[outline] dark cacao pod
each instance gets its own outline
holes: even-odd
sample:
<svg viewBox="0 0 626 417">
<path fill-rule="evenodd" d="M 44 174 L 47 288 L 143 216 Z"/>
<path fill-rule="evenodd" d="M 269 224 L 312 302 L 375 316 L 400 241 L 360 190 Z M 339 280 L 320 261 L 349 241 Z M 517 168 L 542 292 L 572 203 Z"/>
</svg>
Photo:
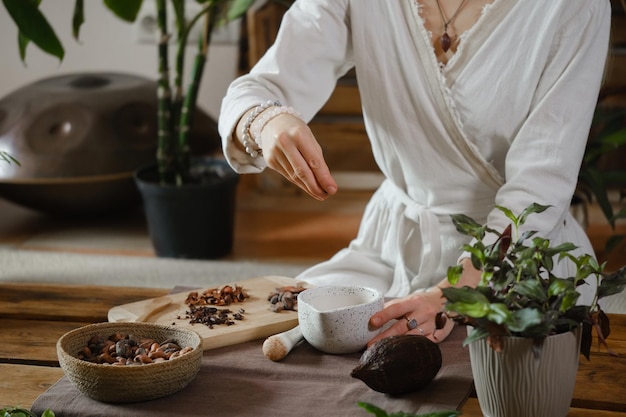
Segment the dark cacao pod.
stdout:
<svg viewBox="0 0 626 417">
<path fill-rule="evenodd" d="M 404 334 L 385 338 L 379 341 L 370 347 L 362 354 L 357 367 L 352 370 L 351 376 L 361 380 L 369 387 L 376 391 L 392 395 L 401 395 L 420 390 L 430 383 L 440 370 L 442 363 L 442 357 L 440 347 L 425 336 Z"/>
</svg>

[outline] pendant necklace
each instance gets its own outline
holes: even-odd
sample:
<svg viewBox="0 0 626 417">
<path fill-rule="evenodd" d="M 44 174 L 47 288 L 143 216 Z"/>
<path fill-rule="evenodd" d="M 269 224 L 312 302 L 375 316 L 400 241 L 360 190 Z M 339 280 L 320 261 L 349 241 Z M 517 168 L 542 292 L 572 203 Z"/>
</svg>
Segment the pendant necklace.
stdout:
<svg viewBox="0 0 626 417">
<path fill-rule="evenodd" d="M 451 39 L 448 33 L 448 27 L 458 15 L 463 6 L 466 2 L 466 0 L 462 0 L 462 1 L 457 9 L 450 19 L 446 21 L 443 11 L 440 4 L 440 0 L 436 0 L 439 11 L 440 12 L 444 28 L 444 32 L 440 39 L 440 45 L 443 51 L 446 52 L 448 51 L 451 45 Z"/>
</svg>

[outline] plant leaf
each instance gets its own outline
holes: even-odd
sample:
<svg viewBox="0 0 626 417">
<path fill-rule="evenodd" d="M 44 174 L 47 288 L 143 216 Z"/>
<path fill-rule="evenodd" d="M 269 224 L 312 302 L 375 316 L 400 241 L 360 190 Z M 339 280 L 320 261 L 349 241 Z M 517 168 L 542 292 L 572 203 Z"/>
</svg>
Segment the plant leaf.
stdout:
<svg viewBox="0 0 626 417">
<path fill-rule="evenodd" d="M 370 413 L 373 414 L 377 417 L 388 417 L 388 414 L 382 409 L 370 403 L 364 402 L 359 402 L 356 404 L 362 408 L 363 408 Z"/>
<path fill-rule="evenodd" d="M 20 58 L 22 62 L 25 62 L 26 56 L 26 51 L 27 47 L 30 42 L 30 39 L 23 35 L 21 31 L 19 31 L 18 34 L 18 46 L 19 50 Z"/>
<path fill-rule="evenodd" d="M 452 311 L 462 315 L 464 315 L 475 318 L 481 318 L 486 316 L 489 312 L 489 303 L 481 302 L 457 302 L 455 303 L 450 303 L 445 307 L 450 311 Z"/>
<path fill-rule="evenodd" d="M 475 341 L 481 340 L 488 337 L 489 336 L 489 332 L 485 329 L 481 327 L 474 327 L 468 335 L 466 339 L 464 340 L 463 345 L 465 346 Z"/>
<path fill-rule="evenodd" d="M 523 225 L 526 221 L 527 217 L 531 214 L 536 213 L 541 213 L 551 207 L 550 205 L 542 205 L 535 203 L 534 203 L 530 205 L 530 206 L 523 210 L 519 217 L 519 225 Z"/>
<path fill-rule="evenodd" d="M 510 311 L 504 303 L 493 303 L 489 306 L 489 310 L 487 314 L 487 319 L 494 322 L 498 324 L 502 324 L 506 323 L 510 321 L 512 316 Z"/>
<path fill-rule="evenodd" d="M 364 402 L 357 402 L 358 405 L 377 417 L 455 417 L 460 415 L 461 413 L 457 411 L 440 411 L 417 415 L 415 414 L 403 412 L 396 412 L 388 414 L 387 412 L 380 408 L 370 403 Z"/>
<path fill-rule="evenodd" d="M 443 295 L 448 301 L 452 302 L 456 302 L 473 303 L 478 302 L 488 304 L 489 302 L 487 298 L 476 288 L 475 289 L 467 286 L 459 288 L 454 287 L 442 288 Z"/>
<path fill-rule="evenodd" d="M 569 280 L 557 278 L 553 280 L 550 284 L 548 288 L 548 294 L 550 297 L 558 295 L 565 292 L 575 290 L 575 286 L 573 282 Z"/>
<path fill-rule="evenodd" d="M 586 321 L 582 323 L 582 329 L 581 342 L 580 351 L 585 357 L 589 362 L 590 356 L 591 347 L 593 339 L 592 332 L 592 324 Z"/>
<path fill-rule="evenodd" d="M 603 277 L 600 282 L 598 292 L 598 298 L 601 298 L 619 293 L 623 291 L 626 287 L 626 265 L 620 269 L 614 272 L 607 274 L 603 274 Z"/>
<path fill-rule="evenodd" d="M 571 319 L 578 323 L 582 323 L 583 322 L 590 317 L 589 314 L 589 310 L 590 310 L 589 306 L 583 305 L 576 305 L 564 313 L 564 317 Z"/>
<path fill-rule="evenodd" d="M 256 0 L 233 0 L 231 5 L 228 10 L 226 16 L 226 21 L 229 22 L 238 18 L 244 15 L 250 7 Z"/>
<path fill-rule="evenodd" d="M 602 137 L 602 143 L 611 147 L 612 148 L 617 148 L 626 145 L 626 129 L 621 129 Z M 624 115 L 618 115 L 623 116 Z"/>
<path fill-rule="evenodd" d="M 518 283 L 514 285 L 514 291 L 526 297 L 541 303 L 547 301 L 548 297 L 545 292 L 543 287 L 539 281 L 535 280 L 526 280 Z"/>
<path fill-rule="evenodd" d="M 626 207 L 624 208 L 622 208 L 619 212 L 614 215 L 614 219 L 616 220 L 622 218 L 626 218 Z"/>
<path fill-rule="evenodd" d="M 72 22 L 72 30 L 73 36 L 77 41 L 79 38 L 80 29 L 84 21 L 84 0 L 76 0 L 75 3 Z"/>
<path fill-rule="evenodd" d="M 454 286 L 457 284 L 462 274 L 463 270 L 463 266 L 459 264 L 449 267 L 447 273 L 447 278 L 451 285 Z"/>
<path fill-rule="evenodd" d="M 608 197 L 606 186 L 602 173 L 598 169 L 591 167 L 586 167 L 579 172 L 579 182 L 589 189 L 595 198 L 598 205 L 609 222 L 614 229 L 615 225 L 613 219 L 613 209 Z"/>
<path fill-rule="evenodd" d="M 34 0 L 2 0 L 5 7 L 18 28 L 23 39 L 29 39 L 43 51 L 62 60 L 64 56 L 64 50 L 61 43 L 49 22 L 41 12 L 38 7 L 39 2 Z M 20 54 L 24 60 L 25 57 L 25 50 L 27 42 L 22 39 L 18 39 Z"/>
<path fill-rule="evenodd" d="M 141 8 L 142 2 L 144 0 L 104 0 L 104 4 L 117 16 L 122 19 L 128 22 L 134 22 Z"/>
<path fill-rule="evenodd" d="M 502 233 L 499 237 L 494 246 L 494 248 L 498 247 L 498 260 L 500 261 L 504 259 L 507 253 L 509 248 L 512 241 L 512 226 L 509 224 Z"/>
<path fill-rule="evenodd" d="M 578 248 L 577 246 L 572 243 L 568 242 L 559 245 L 555 247 L 553 247 L 547 248 L 545 253 L 549 256 L 553 256 L 562 254 L 563 253 L 572 251 Z"/>
<path fill-rule="evenodd" d="M 18 160 L 8 153 L 0 150 L 0 160 L 2 160 L 10 164 L 13 163 L 14 163 L 19 166 L 20 166 L 20 164 Z"/>
<path fill-rule="evenodd" d="M 510 219 L 513 223 L 513 224 L 517 225 L 518 224 L 518 220 L 514 213 L 509 209 L 503 206 L 497 205 L 495 207 L 505 214 L 506 217 Z"/>
<path fill-rule="evenodd" d="M 559 311 L 564 312 L 568 311 L 574 307 L 580 295 L 577 291 L 573 290 L 572 290 L 565 293 L 562 298 L 560 308 L 559 306 Z"/>
<path fill-rule="evenodd" d="M 626 238 L 626 235 L 612 235 L 607 241 L 605 245 L 605 252 L 606 254 L 610 253 L 617 248 L 622 241 Z M 626 214 L 626 210 L 621 210 L 624 211 Z M 625 216 L 621 215 L 620 218 Z"/>
<path fill-rule="evenodd" d="M 533 236 L 538 232 L 536 231 L 525 231 L 519 236 L 518 240 L 518 244 L 522 244 L 525 241 Z"/>
<path fill-rule="evenodd" d="M 527 308 L 525 309 L 517 310 L 512 313 L 512 317 L 509 323 L 509 329 L 514 332 L 522 332 L 528 328 L 534 326 L 538 325 L 542 321 L 543 315 L 539 310 L 532 308 Z"/>
<path fill-rule="evenodd" d="M 458 232 L 464 235 L 472 236 L 478 240 L 482 240 L 485 234 L 485 229 L 473 219 L 463 214 L 456 214 L 450 216 L 455 227 Z"/>
<path fill-rule="evenodd" d="M 603 339 L 607 339 L 609 337 L 610 333 L 610 321 L 607 315 L 601 310 L 600 310 L 594 315 L 594 319 L 598 326 L 601 331 L 601 335 Z"/>
</svg>

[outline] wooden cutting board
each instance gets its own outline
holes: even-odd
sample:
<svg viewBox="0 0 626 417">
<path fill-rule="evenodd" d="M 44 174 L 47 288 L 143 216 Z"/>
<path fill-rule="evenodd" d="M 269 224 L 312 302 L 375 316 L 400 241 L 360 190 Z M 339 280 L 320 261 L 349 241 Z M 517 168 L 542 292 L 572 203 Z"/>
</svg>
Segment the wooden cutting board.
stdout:
<svg viewBox="0 0 626 417">
<path fill-rule="evenodd" d="M 194 330 L 203 338 L 203 349 L 207 350 L 236 344 L 267 337 L 290 329 L 296 326 L 298 322 L 296 311 L 284 310 L 278 313 L 270 310 L 269 294 L 279 287 L 297 285 L 298 281 L 291 278 L 279 276 L 263 276 L 231 283 L 231 286 L 240 285 L 250 296 L 243 302 L 217 308 L 227 308 L 236 313 L 241 308 L 245 310 L 243 320 L 234 320 L 235 324 L 231 325 L 216 325 L 212 328 L 200 323 L 191 324 L 189 319 L 185 319 L 185 314 L 188 309 L 185 301 L 190 291 L 169 295 L 172 303 L 166 304 L 161 302 L 164 297 L 155 298 L 113 307 L 108 312 L 108 322 L 131 322 L 135 321 L 147 312 L 155 310 L 145 321 L 187 328 Z M 221 288 L 226 284 L 194 290 L 200 293 L 209 288 Z"/>
</svg>

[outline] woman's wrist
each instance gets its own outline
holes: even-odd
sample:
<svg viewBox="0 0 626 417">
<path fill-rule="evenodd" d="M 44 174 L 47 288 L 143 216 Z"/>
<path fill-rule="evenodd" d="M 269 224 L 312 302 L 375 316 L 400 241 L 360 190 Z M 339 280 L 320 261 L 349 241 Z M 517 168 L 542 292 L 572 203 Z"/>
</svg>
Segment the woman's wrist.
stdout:
<svg viewBox="0 0 626 417">
<path fill-rule="evenodd" d="M 235 130 L 235 135 L 244 150 L 250 157 L 255 158 L 262 154 L 261 134 L 266 124 L 274 118 L 282 114 L 288 114 L 300 118 L 300 115 L 292 107 L 284 106 L 277 100 L 269 100 L 249 110 L 243 115 Z"/>
<path fill-rule="evenodd" d="M 288 114 L 300 118 L 301 116 L 292 107 L 280 105 L 274 105 L 276 106 L 271 106 L 261 112 L 252 122 L 249 130 L 250 136 L 260 150 L 262 148 L 261 137 L 263 129 L 269 121 L 282 114 Z"/>
<path fill-rule="evenodd" d="M 243 121 L 240 132 L 240 139 L 245 151 L 250 157 L 255 158 L 261 154 L 261 149 L 257 141 L 252 135 L 251 130 L 252 125 L 263 112 L 269 108 L 282 105 L 278 100 L 269 100 L 255 107 L 250 111 L 247 112 L 242 119 Z"/>
</svg>

